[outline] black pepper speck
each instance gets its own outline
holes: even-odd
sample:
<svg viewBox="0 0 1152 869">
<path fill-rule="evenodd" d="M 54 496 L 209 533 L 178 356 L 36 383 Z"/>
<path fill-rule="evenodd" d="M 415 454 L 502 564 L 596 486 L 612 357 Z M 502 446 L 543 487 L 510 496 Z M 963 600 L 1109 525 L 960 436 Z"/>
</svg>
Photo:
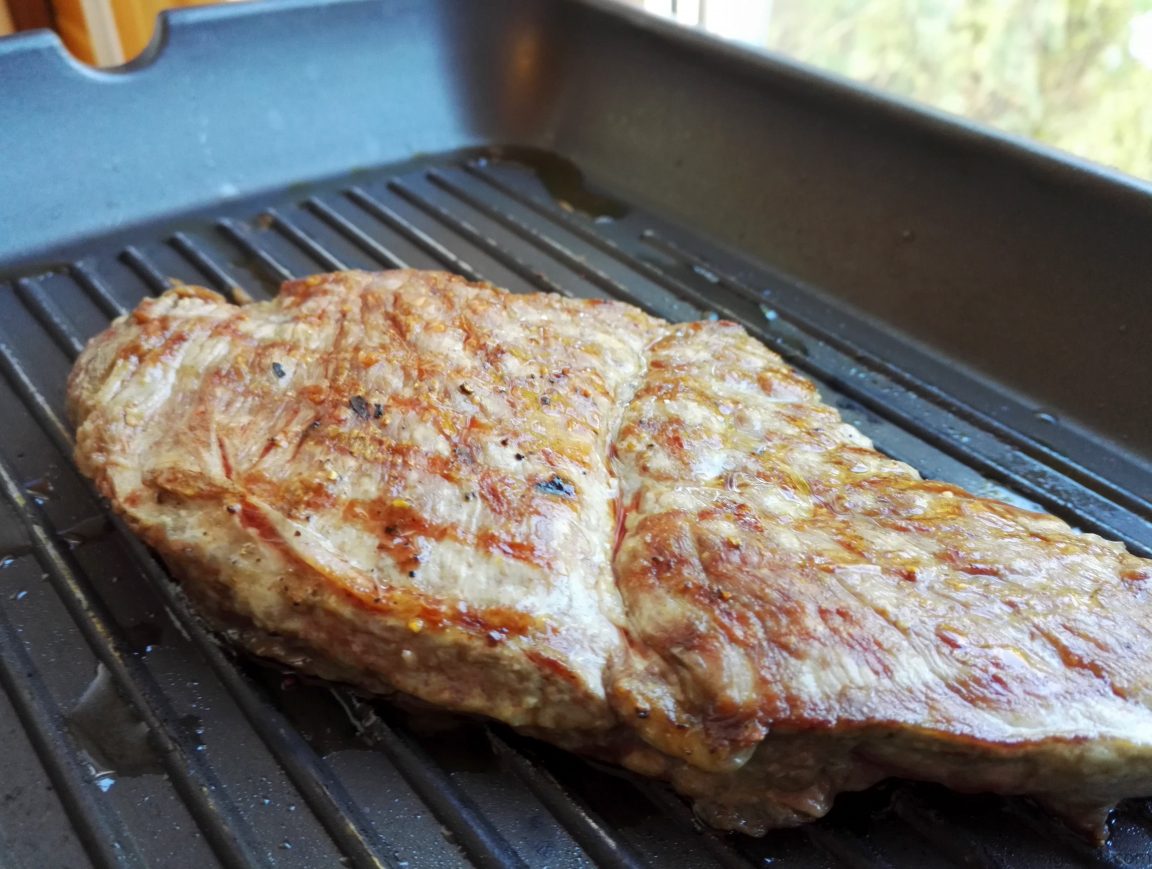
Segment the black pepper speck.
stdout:
<svg viewBox="0 0 1152 869">
<path fill-rule="evenodd" d="M 558 475 L 553 475 L 550 479 L 536 483 L 536 488 L 543 493 L 568 497 L 574 497 L 575 493 L 575 488 L 571 483 Z"/>
<path fill-rule="evenodd" d="M 362 396 L 357 395 L 352 397 L 349 401 L 349 405 L 356 414 L 363 419 L 368 419 L 370 415 L 368 404 Z"/>
<path fill-rule="evenodd" d="M 279 362 L 273 362 L 271 366 L 272 370 L 274 374 L 277 378 L 284 378 L 286 375 L 286 371 Z"/>
</svg>

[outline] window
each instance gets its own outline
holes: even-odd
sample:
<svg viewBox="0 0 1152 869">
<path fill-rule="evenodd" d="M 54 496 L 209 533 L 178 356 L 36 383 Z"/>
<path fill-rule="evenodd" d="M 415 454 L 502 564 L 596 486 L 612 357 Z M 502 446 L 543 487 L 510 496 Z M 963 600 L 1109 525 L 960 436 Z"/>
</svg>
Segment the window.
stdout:
<svg viewBox="0 0 1152 869">
<path fill-rule="evenodd" d="M 627 0 L 653 12 L 725 37 L 775 51 L 803 62 L 991 126 L 1056 147 L 1146 179 L 1152 179 L 1152 0 L 821 0 Z"/>
</svg>

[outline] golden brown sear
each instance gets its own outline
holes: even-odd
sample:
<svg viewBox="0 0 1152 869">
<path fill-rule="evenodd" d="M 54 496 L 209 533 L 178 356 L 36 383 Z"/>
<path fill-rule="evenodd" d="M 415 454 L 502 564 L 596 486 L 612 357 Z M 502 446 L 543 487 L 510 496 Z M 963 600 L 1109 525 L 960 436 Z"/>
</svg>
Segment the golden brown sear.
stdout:
<svg viewBox="0 0 1152 869">
<path fill-rule="evenodd" d="M 138 534 L 160 553 L 203 612 L 244 648 L 320 676 L 379 692 L 401 692 L 448 709 L 487 715 L 544 739 L 672 781 L 711 825 L 755 834 L 821 816 L 837 793 L 896 776 L 940 782 L 960 790 L 1027 794 L 1094 832 L 1117 799 L 1152 794 L 1152 564 L 1053 518 L 970 495 L 881 455 L 782 360 L 730 322 L 667 324 L 625 304 L 512 294 L 442 273 L 396 271 L 323 275 L 287 283 L 276 300 L 236 307 L 210 291 L 182 286 L 145 302 L 90 342 L 68 384 L 79 464 Z"/>
</svg>

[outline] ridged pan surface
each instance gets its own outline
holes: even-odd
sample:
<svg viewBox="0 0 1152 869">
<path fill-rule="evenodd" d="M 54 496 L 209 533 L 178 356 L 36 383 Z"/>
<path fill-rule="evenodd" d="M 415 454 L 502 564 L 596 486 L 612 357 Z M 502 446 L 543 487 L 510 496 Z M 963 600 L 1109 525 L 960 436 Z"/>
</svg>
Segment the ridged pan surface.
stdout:
<svg viewBox="0 0 1152 869">
<path fill-rule="evenodd" d="M 612 195 L 582 186 L 578 169 L 540 150 L 449 153 L 312 184 L 140 229 L 129 242 L 88 246 L 82 258 L 0 282 L 0 730 L 6 738 L 0 793 L 0 851 L 18 865 L 37 866 L 643 866 L 1145 866 L 1152 862 L 1152 824 L 1143 803 L 1120 808 L 1108 847 L 1093 851 L 1022 800 L 952 795 L 936 787 L 896 782 L 841 799 L 827 820 L 757 840 L 704 830 L 666 787 L 580 760 L 482 722 L 410 714 L 235 657 L 200 625 L 157 559 L 112 518 L 70 462 L 71 432 L 62 410 L 66 376 L 85 341 L 143 298 L 181 281 L 268 297 L 284 279 L 330 269 L 441 268 L 517 291 L 623 299 L 673 321 L 717 317 L 736 320 L 820 384 L 824 396 L 886 451 L 923 471 L 991 497 L 1044 507 L 1146 554 L 1152 546 L 1147 505 L 1069 467 L 1059 457 L 857 346 L 853 337 L 868 327 L 772 272 L 753 266 Z"/>
</svg>

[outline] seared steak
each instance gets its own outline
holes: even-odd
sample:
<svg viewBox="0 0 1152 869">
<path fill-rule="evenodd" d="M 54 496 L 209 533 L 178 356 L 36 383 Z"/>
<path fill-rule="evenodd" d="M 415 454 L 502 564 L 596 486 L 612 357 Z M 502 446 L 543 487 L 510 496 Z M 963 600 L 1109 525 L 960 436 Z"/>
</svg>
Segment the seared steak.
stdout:
<svg viewBox="0 0 1152 869">
<path fill-rule="evenodd" d="M 275 301 L 236 307 L 208 290 L 184 287 L 146 301 L 91 342 L 73 371 L 68 393 L 80 465 L 135 530 L 162 555 L 205 615 L 246 648 L 314 674 L 377 692 L 401 692 L 448 709 L 490 716 L 539 737 L 669 780 L 716 826 L 755 833 L 821 816 L 837 793 L 895 775 L 944 783 L 956 789 L 1032 795 L 1059 813 L 1095 827 L 1117 799 L 1152 794 L 1152 564 L 1053 518 L 973 496 L 881 455 L 775 355 L 731 323 L 668 324 L 623 304 L 516 295 L 439 273 L 328 274 L 286 284 Z"/>
</svg>

